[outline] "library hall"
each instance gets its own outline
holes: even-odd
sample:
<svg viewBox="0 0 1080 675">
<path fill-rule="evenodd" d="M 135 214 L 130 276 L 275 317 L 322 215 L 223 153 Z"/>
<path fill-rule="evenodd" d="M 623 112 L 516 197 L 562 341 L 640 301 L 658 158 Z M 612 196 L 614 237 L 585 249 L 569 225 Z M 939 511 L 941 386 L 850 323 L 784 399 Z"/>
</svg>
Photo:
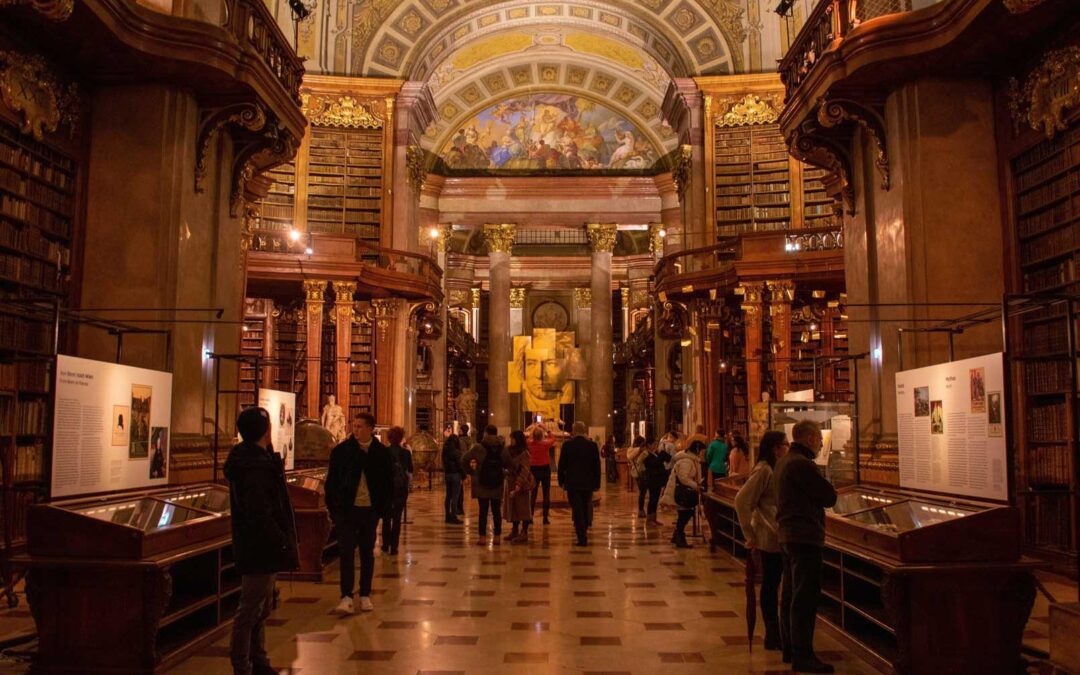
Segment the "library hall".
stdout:
<svg viewBox="0 0 1080 675">
<path fill-rule="evenodd" d="M 849 675 L 1080 675 L 1080 0 L 0 0 L 0 673 L 47 675 L 586 675 L 839 673 Z"/>
</svg>

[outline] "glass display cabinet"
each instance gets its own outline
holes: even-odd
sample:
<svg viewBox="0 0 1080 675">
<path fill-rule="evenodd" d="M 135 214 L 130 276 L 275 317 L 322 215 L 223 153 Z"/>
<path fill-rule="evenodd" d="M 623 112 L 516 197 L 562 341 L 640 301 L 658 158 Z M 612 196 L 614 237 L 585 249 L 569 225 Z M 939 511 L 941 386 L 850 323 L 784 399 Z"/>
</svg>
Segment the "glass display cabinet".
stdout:
<svg viewBox="0 0 1080 675">
<path fill-rule="evenodd" d="M 40 648 L 34 672 L 123 673 L 160 672 L 220 636 L 228 627 L 239 601 L 240 582 L 233 563 L 228 489 L 215 485 L 198 485 L 185 488 L 110 495 L 93 499 L 75 499 L 35 505 L 29 510 L 27 555 L 19 562 L 27 567 L 26 595 L 38 630 Z M 123 607 L 125 611 L 106 611 L 111 607 Z"/>
<path fill-rule="evenodd" d="M 793 425 L 805 420 L 813 421 L 821 427 L 823 439 L 823 447 L 816 460 L 828 479 L 837 487 L 850 485 L 858 483 L 857 469 L 858 439 L 857 413 L 854 405 L 847 403 L 816 401 L 799 402 L 793 401 L 773 401 L 768 404 L 768 429 L 784 432 L 790 441 Z"/>
<path fill-rule="evenodd" d="M 293 507 L 297 533 L 300 568 L 293 572 L 281 574 L 285 578 L 309 581 L 322 581 L 325 566 L 337 555 L 337 539 L 327 512 L 325 501 L 325 490 L 326 468 L 293 470 L 286 473 L 286 484 Z"/>
</svg>

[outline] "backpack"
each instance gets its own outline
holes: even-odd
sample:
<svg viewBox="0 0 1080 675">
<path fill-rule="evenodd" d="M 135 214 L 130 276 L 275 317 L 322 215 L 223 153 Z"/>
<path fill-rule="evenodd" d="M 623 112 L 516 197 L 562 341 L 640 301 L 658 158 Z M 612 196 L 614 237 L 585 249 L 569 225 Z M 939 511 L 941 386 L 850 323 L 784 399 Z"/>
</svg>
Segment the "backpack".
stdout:
<svg viewBox="0 0 1080 675">
<path fill-rule="evenodd" d="M 486 488 L 497 488 L 501 486 L 503 482 L 503 468 L 501 455 L 497 449 L 490 448 L 486 448 L 484 459 L 480 467 L 478 476 L 480 485 Z"/>
<path fill-rule="evenodd" d="M 403 503 L 406 498 L 409 489 L 408 476 L 399 451 L 391 451 L 391 474 L 393 489 L 393 501 L 396 503 Z"/>
</svg>

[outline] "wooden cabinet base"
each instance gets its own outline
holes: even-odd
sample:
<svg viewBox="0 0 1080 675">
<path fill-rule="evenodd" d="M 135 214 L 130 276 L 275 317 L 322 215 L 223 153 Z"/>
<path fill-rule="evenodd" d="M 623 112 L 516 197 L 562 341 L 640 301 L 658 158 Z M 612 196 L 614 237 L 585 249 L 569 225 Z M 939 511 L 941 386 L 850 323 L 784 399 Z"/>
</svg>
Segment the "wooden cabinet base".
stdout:
<svg viewBox="0 0 1080 675">
<path fill-rule="evenodd" d="M 336 537 L 332 537 L 332 525 L 325 509 L 295 509 L 294 513 L 298 540 L 298 549 L 300 568 L 294 572 L 279 574 L 279 578 L 304 581 L 323 581 L 324 568 L 336 555 Z"/>
</svg>

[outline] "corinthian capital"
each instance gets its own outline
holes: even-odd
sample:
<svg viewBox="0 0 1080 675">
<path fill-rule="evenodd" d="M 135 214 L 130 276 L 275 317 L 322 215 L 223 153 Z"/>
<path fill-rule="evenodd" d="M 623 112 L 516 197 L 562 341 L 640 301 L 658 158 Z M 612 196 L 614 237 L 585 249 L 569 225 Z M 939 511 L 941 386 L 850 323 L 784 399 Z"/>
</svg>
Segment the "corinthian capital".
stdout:
<svg viewBox="0 0 1080 675">
<path fill-rule="evenodd" d="M 490 253 L 502 252 L 509 253 L 513 245 L 517 227 L 513 224 L 485 224 L 483 227 L 483 236 L 486 247 Z"/>
<path fill-rule="evenodd" d="M 613 251 L 616 242 L 617 234 L 617 224 L 587 224 L 587 233 L 590 245 L 590 250 L 595 253 L 598 252 L 605 252 L 609 253 Z"/>
</svg>

